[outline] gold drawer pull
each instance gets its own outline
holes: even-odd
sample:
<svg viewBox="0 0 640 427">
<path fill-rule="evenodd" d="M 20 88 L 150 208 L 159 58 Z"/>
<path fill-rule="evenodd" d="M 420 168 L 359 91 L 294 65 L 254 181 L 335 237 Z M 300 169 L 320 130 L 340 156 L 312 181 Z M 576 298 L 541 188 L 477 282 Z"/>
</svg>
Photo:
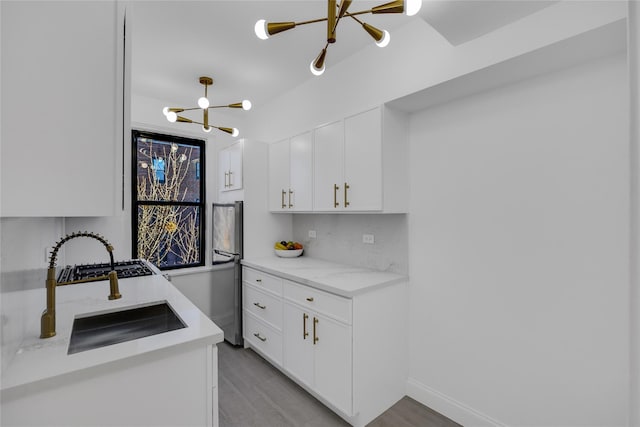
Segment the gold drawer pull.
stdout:
<svg viewBox="0 0 640 427">
<path fill-rule="evenodd" d="M 257 284 L 258 283 L 261 283 L 262 281 L 262 279 L 256 279 Z"/>
<path fill-rule="evenodd" d="M 294 207 L 292 203 L 291 202 L 293 191 L 290 189 L 289 188 L 288 195 L 288 201 L 289 199 L 288 206 L 289 208 L 293 208 Z"/>
<path fill-rule="evenodd" d="M 260 340 L 264 342 L 268 339 L 265 337 L 261 337 L 259 333 L 254 333 L 253 335 Z"/>
<path fill-rule="evenodd" d="M 316 327 L 318 323 L 318 318 L 314 317 L 313 322 L 313 344 L 315 345 L 319 340 L 319 338 L 317 336 L 317 335 Z"/>
<path fill-rule="evenodd" d="M 348 202 L 347 192 L 349 188 L 350 190 L 350 187 L 345 181 L 344 186 L 344 206 L 347 207 L 350 205 L 349 200 Z"/>
<path fill-rule="evenodd" d="M 314 300 L 314 298 L 312 297 L 308 297 L 305 299 L 309 302 L 313 302 Z"/>
<path fill-rule="evenodd" d="M 266 310 L 266 306 L 264 305 L 262 305 L 258 302 L 254 302 L 253 304 L 259 308 L 264 310 L 265 308 Z"/>
<path fill-rule="evenodd" d="M 303 340 L 307 338 L 306 337 L 310 334 L 306 331 L 306 321 L 308 318 L 309 317 L 308 314 L 304 313 L 303 314 Z"/>
<path fill-rule="evenodd" d="M 281 208 L 284 209 L 286 208 L 285 199 L 284 201 L 285 195 L 286 193 L 284 189 L 282 189 L 281 194 Z"/>
<path fill-rule="evenodd" d="M 337 200 L 337 191 L 339 190 L 339 186 L 336 184 L 334 184 L 334 208 L 337 208 L 339 206 L 339 202 Z"/>
</svg>

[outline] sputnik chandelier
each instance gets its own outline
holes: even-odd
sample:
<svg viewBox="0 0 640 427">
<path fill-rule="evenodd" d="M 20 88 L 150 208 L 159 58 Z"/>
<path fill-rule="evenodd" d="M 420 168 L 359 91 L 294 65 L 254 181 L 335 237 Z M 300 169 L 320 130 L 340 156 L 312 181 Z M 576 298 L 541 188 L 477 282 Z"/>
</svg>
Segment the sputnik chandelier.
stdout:
<svg viewBox="0 0 640 427">
<path fill-rule="evenodd" d="M 198 81 L 204 86 L 204 96 L 198 99 L 198 107 L 188 108 L 180 108 L 164 107 L 163 113 L 169 122 L 175 122 L 192 123 L 201 125 L 204 132 L 211 132 L 212 128 L 228 133 L 234 137 L 238 136 L 239 132 L 237 128 L 230 128 L 211 125 L 209 122 L 209 109 L 220 108 L 241 108 L 245 111 L 251 109 L 251 103 L 248 99 L 241 102 L 225 105 L 211 106 L 207 97 L 207 88 L 214 83 L 212 77 L 201 76 Z M 179 115 L 182 111 L 203 110 L 203 121 L 199 122 Z"/>
<path fill-rule="evenodd" d="M 311 72 L 317 76 L 323 74 L 325 68 L 324 63 L 328 46 L 336 41 L 336 29 L 339 22 L 343 17 L 347 17 L 351 18 L 361 25 L 364 29 L 375 41 L 379 47 L 383 47 L 387 46 L 390 40 L 390 34 L 385 30 L 381 30 L 358 19 L 356 16 L 369 13 L 374 14 L 403 13 L 409 16 L 415 15 L 420 10 L 422 0 L 397 0 L 366 10 L 355 12 L 347 12 L 353 0 L 342 0 L 338 6 L 337 0 L 328 0 L 327 17 L 307 21 L 297 22 L 279 22 L 267 23 L 263 18 L 255 23 L 255 32 L 258 38 L 265 40 L 270 36 L 293 28 L 297 26 L 318 22 L 327 21 L 327 42 L 316 59 L 311 62 L 310 67 Z"/>
</svg>

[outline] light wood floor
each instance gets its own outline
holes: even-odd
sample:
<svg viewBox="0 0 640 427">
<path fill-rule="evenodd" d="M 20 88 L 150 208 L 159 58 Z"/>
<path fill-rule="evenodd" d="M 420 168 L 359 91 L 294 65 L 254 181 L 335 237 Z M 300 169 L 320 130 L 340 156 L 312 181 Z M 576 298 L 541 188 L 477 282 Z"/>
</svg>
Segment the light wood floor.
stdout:
<svg viewBox="0 0 640 427">
<path fill-rule="evenodd" d="M 218 345 L 219 353 L 219 413 L 220 427 L 349 427 L 347 423 L 323 405 L 312 396 L 250 349 L 234 347 L 225 342 Z M 452 427 L 460 425 L 409 398 L 405 397 L 387 411 L 370 423 L 367 427 Z"/>
</svg>

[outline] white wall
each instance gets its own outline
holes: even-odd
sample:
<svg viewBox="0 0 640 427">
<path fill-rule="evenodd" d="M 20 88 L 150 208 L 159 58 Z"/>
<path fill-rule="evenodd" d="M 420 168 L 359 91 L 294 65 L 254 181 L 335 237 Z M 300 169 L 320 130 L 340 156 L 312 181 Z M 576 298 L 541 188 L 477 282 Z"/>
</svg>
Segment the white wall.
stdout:
<svg viewBox="0 0 640 427">
<path fill-rule="evenodd" d="M 630 347 L 630 375 L 631 376 L 629 426 L 640 426 L 640 170 L 640 30 L 640 3 L 636 1 L 629 1 L 628 47 L 630 86 L 630 128 L 631 204 L 630 268 Z"/>
<path fill-rule="evenodd" d="M 411 175 L 410 244 L 411 308 L 410 393 L 456 417 L 463 424 L 547 425 L 626 425 L 628 382 L 628 274 L 629 192 L 627 78 L 624 54 L 596 62 L 546 75 L 415 113 L 411 119 Z"/>
<path fill-rule="evenodd" d="M 387 271 L 407 275 L 409 270 L 408 265 L 408 222 L 406 214 L 302 214 L 293 216 L 292 236 L 282 236 L 281 240 L 295 240 L 304 244 L 304 255 L 336 262 L 349 264 L 381 271 Z M 363 234 L 370 234 L 374 236 L 374 244 L 365 244 L 362 240 Z M 316 238 L 308 238 L 309 230 L 316 231 Z"/>
</svg>

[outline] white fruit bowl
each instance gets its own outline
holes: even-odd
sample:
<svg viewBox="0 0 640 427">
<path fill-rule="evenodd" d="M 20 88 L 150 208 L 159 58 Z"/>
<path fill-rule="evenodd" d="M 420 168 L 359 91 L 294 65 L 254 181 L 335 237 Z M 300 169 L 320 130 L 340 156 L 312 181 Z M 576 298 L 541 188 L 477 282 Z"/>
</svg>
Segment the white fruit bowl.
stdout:
<svg viewBox="0 0 640 427">
<path fill-rule="evenodd" d="M 289 258 L 300 257 L 298 256 L 302 255 L 304 249 L 284 250 L 274 249 L 275 253 L 278 257 Z"/>
</svg>

